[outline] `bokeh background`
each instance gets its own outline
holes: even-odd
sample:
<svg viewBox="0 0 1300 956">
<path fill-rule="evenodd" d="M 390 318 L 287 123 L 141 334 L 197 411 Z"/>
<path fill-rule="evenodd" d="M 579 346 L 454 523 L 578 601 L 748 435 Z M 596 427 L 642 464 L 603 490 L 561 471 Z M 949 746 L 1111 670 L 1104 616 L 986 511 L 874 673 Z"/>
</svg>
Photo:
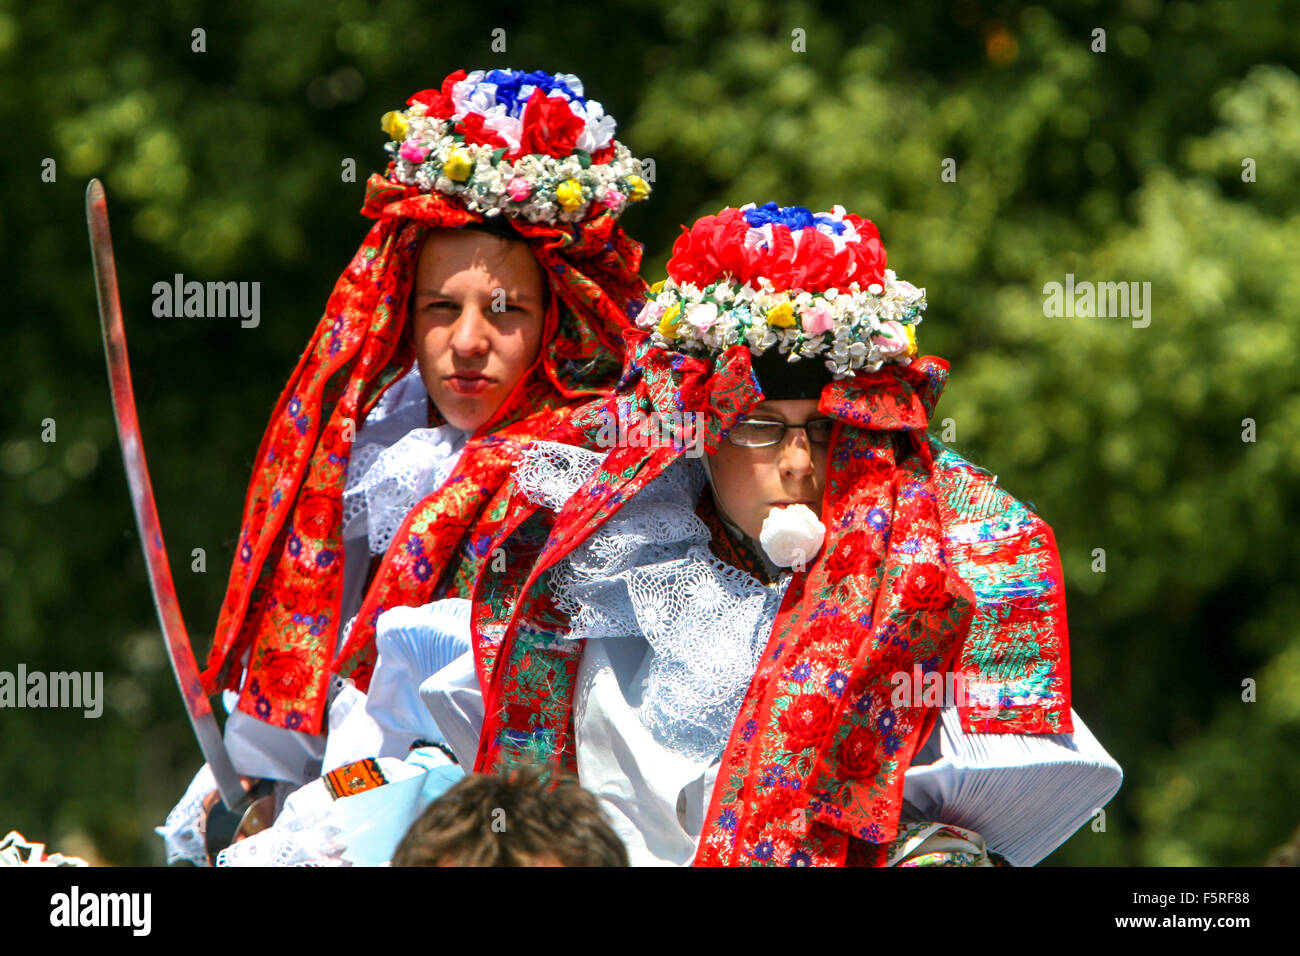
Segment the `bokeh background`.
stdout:
<svg viewBox="0 0 1300 956">
<path fill-rule="evenodd" d="M 201 658 L 210 644 L 254 453 L 276 397 L 369 222 L 359 215 L 365 175 L 384 166 L 379 116 L 458 67 L 574 71 L 620 121 L 619 138 L 656 163 L 655 195 L 624 218 L 629 232 L 646 243 L 646 276 L 658 279 L 679 225 L 727 204 L 771 200 L 823 209 L 836 202 L 877 221 L 897 273 L 929 291 L 921 348 L 953 363 L 937 419 L 952 418 L 956 447 L 1037 508 L 1056 531 L 1067 577 L 1075 706 L 1127 773 L 1100 832 L 1087 825 L 1047 861 L 1058 864 L 1250 865 L 1296 857 L 1300 804 L 1300 551 L 1292 529 L 1300 522 L 1300 268 L 1300 8 L 1276 1 L 855 4 L 710 0 L 615 0 L 602 6 L 342 0 L 159 3 L 145 6 L 0 1 L 0 227 L 6 318 L 0 325 L 0 669 L 104 671 L 106 712 L 0 710 L 0 834 L 14 827 L 56 849 L 112 864 L 161 863 L 161 843 L 152 833 L 200 764 L 158 636 L 112 422 L 82 206 L 88 178 L 107 185 L 143 432 L 181 601 Z M 1149 328 L 1118 318 L 1045 318 L 1042 286 L 1068 274 L 1092 281 L 1150 281 L 1153 303 Z M 262 320 L 153 318 L 151 286 L 178 273 L 190 280 L 260 281 Z M 206 550 L 206 572 L 191 571 L 193 548 Z M 44 419 L 56 420 L 56 442 L 40 440 Z M 956 160 L 956 182 L 941 181 L 944 159 Z M 206 52 L 192 51 L 193 29 L 205 30 Z M 495 28 L 505 30 L 506 53 L 491 50 Z M 56 160 L 56 181 L 41 180 L 44 159 Z M 1094 29 L 1105 29 L 1106 52 L 1092 51 Z M 347 158 L 357 162 L 356 183 L 340 175 Z"/>
</svg>

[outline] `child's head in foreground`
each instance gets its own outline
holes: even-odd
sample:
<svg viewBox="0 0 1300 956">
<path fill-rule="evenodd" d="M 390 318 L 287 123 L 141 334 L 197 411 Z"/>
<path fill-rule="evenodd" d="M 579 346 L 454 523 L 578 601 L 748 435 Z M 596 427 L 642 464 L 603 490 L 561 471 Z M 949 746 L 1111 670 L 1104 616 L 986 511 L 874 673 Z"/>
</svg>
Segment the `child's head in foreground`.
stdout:
<svg viewBox="0 0 1300 956">
<path fill-rule="evenodd" d="M 515 767 L 504 776 L 471 773 L 434 801 L 410 827 L 395 851 L 391 866 L 628 866 L 627 851 L 605 819 L 596 800 L 572 776 L 546 775 L 531 767 Z"/>
</svg>

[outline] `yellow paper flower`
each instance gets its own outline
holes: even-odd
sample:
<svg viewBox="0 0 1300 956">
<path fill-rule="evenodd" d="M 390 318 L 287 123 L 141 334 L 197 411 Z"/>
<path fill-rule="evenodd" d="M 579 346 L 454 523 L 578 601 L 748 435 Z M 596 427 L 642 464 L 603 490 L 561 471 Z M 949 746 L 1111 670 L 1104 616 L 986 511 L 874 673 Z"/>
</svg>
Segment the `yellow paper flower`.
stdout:
<svg viewBox="0 0 1300 956">
<path fill-rule="evenodd" d="M 680 314 L 680 305 L 674 305 L 663 314 L 658 326 L 658 330 L 660 334 L 666 337 L 671 337 L 673 336 L 677 320 Z"/>
<path fill-rule="evenodd" d="M 632 175 L 627 178 L 626 182 L 628 189 L 628 196 L 633 201 L 640 201 L 645 199 L 650 195 L 650 190 L 649 186 L 643 178 L 637 175 Z"/>
<path fill-rule="evenodd" d="M 575 180 L 569 178 L 557 188 L 556 193 L 560 206 L 567 211 L 571 211 L 583 205 L 584 201 L 581 184 Z"/>
<path fill-rule="evenodd" d="M 666 280 L 659 280 L 651 285 L 649 288 L 649 292 L 656 295 L 662 291 Z"/>
<path fill-rule="evenodd" d="M 910 357 L 917 356 L 918 348 L 916 340 L 915 325 L 909 324 L 904 326 L 908 343 L 908 347 L 905 354 Z"/>
<path fill-rule="evenodd" d="M 391 139 L 400 142 L 405 139 L 409 130 L 409 124 L 405 116 L 399 111 L 388 111 L 381 119 L 381 128 L 389 135 Z"/>
<path fill-rule="evenodd" d="M 452 180 L 462 182 L 468 178 L 474 165 L 472 156 L 466 149 L 453 149 L 443 165 L 443 172 Z"/>
<path fill-rule="evenodd" d="M 795 323 L 793 306 L 787 302 L 767 310 L 766 317 L 769 324 L 781 328 L 787 328 L 792 327 Z"/>
</svg>

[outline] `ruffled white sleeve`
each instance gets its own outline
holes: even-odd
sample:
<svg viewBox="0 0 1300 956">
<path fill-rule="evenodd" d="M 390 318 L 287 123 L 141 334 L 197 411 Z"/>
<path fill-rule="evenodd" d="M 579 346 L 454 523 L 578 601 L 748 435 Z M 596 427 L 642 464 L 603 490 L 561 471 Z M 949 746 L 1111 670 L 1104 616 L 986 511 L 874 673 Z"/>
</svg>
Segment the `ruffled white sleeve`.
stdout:
<svg viewBox="0 0 1300 956">
<path fill-rule="evenodd" d="M 472 651 L 468 651 L 420 685 L 420 696 L 446 743 L 452 750 L 461 766 L 472 769 L 476 761 L 480 737 L 485 717 L 485 708 Z"/>
<path fill-rule="evenodd" d="M 207 794 L 216 789 L 216 782 L 206 762 L 198 771 L 181 799 L 168 815 L 164 825 L 155 828 L 155 832 L 163 838 L 168 866 L 183 861 L 199 866 L 208 866 L 209 862 L 206 846 L 206 814 L 203 809 L 203 801 Z"/>
<path fill-rule="evenodd" d="M 938 725 L 919 758 L 938 753 L 933 763 L 912 766 L 905 774 L 904 799 L 921 819 L 957 825 L 980 833 L 990 848 L 1016 866 L 1034 866 L 1057 848 L 1114 796 L 1122 781 L 1122 770 L 1072 710 L 1074 734 L 965 734 L 955 707 L 942 709 Z"/>
<path fill-rule="evenodd" d="M 325 773 L 364 757 L 404 757 L 418 741 L 436 744 L 447 742 L 420 695 L 421 684 L 470 650 L 470 601 L 451 597 L 419 607 L 396 607 L 382 613 L 378 618 L 376 642 L 378 657 L 367 695 L 350 688 L 355 701 L 345 714 L 331 711 L 331 728 L 323 763 Z"/>
</svg>

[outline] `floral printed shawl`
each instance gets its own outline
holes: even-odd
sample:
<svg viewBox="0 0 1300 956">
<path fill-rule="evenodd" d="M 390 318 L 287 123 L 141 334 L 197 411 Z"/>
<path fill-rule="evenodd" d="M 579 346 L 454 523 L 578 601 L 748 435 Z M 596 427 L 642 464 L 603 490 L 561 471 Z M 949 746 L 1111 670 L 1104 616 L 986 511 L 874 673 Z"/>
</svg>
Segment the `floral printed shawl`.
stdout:
<svg viewBox="0 0 1300 956">
<path fill-rule="evenodd" d="M 904 773 L 935 722 L 939 708 L 918 700 L 894 703 L 897 674 L 968 672 L 997 690 L 960 710 L 967 731 L 1033 733 L 1071 731 L 1063 581 L 1050 528 L 978 470 L 927 436 L 926 427 L 947 378 L 947 362 L 925 357 L 827 385 L 819 409 L 835 419 L 822 519 L 828 528 L 824 549 L 806 571 L 795 572 L 726 749 L 696 856 L 698 865 L 812 865 L 883 864 L 898 833 Z M 567 624 L 545 587 L 545 572 L 672 462 L 679 450 L 618 447 L 553 520 L 517 497 L 494 545 L 503 548 L 505 570 L 481 573 L 475 593 L 474 639 L 487 710 L 476 770 L 491 771 L 520 760 L 552 760 L 574 767 L 572 693 L 582 646 L 563 639 Z M 745 410 L 762 399 L 745 346 L 729 348 L 713 362 L 651 348 L 644 332 L 629 332 L 629 368 L 613 399 L 579 409 L 556 440 L 588 445 L 605 414 L 628 402 L 645 411 L 695 410 L 706 414 L 705 443 L 710 451 Z"/>
</svg>

